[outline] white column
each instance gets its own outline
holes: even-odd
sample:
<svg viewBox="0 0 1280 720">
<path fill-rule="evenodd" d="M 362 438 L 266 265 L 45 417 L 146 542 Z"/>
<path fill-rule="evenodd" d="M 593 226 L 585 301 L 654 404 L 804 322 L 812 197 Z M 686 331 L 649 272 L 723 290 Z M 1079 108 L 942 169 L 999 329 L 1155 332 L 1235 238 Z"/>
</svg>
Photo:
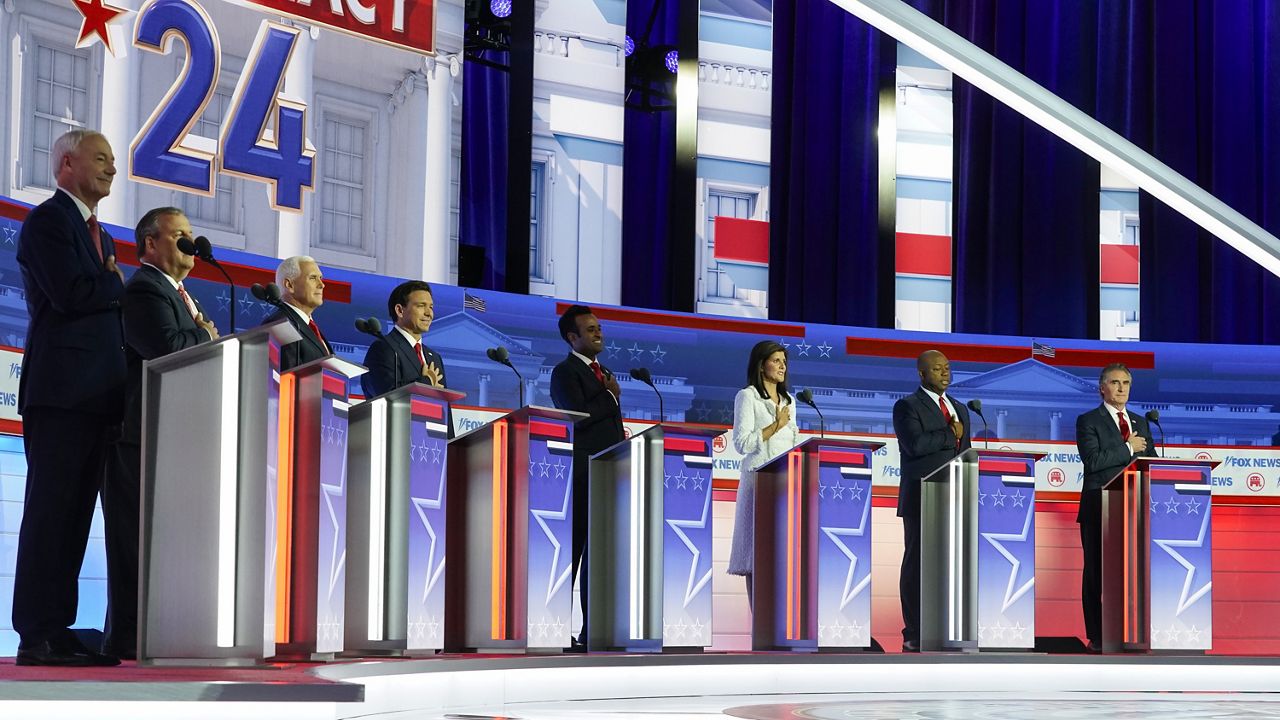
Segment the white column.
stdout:
<svg viewBox="0 0 1280 720">
<path fill-rule="evenodd" d="M 133 117 L 137 107 L 136 99 L 140 96 L 140 54 L 131 45 L 131 36 L 124 31 L 127 24 L 131 31 L 133 15 L 129 14 L 130 23 L 114 22 L 108 27 L 114 56 L 103 48 L 102 84 L 99 99 L 99 120 L 96 128 L 107 138 L 116 156 L 117 175 L 110 194 L 99 203 L 98 212 L 100 219 L 127 227 L 135 226 L 139 214 L 136 207 L 136 185 L 128 179 L 130 163 L 129 148 L 138 129 Z M 141 3 L 137 0 L 125 0 L 111 5 L 129 10 L 136 10 Z"/>
<path fill-rule="evenodd" d="M 482 407 L 489 407 L 489 394 L 491 379 L 491 374 L 481 372 L 478 376 L 479 389 L 478 394 L 478 404 Z"/>
<path fill-rule="evenodd" d="M 1062 413 L 1060 412 L 1052 412 L 1050 416 L 1050 440 L 1061 440 L 1061 427 L 1060 429 Z"/>
<path fill-rule="evenodd" d="M 285 22 L 301 30 L 285 75 L 284 93 L 305 103 L 308 109 L 307 135 L 317 149 L 315 185 L 312 192 L 303 192 L 303 212 L 277 211 L 277 257 L 282 258 L 307 254 L 307 249 L 310 245 L 311 222 L 315 205 L 318 201 L 319 179 L 318 165 L 319 161 L 321 119 L 314 104 L 314 63 L 315 47 L 319 34 L 318 30 L 303 23 L 285 20 Z"/>
<path fill-rule="evenodd" d="M 1000 410 L 997 414 L 997 420 L 996 437 L 1002 439 L 1006 438 L 1006 430 L 1008 410 Z"/>
<path fill-rule="evenodd" d="M 421 277 L 428 282 L 445 283 L 450 282 L 450 215 L 452 124 L 452 90 L 454 77 L 458 71 L 458 61 L 456 57 L 427 60 L 424 68 L 428 89 L 426 102 L 427 108 L 425 183 L 425 196 L 423 200 L 423 229 Z"/>
</svg>

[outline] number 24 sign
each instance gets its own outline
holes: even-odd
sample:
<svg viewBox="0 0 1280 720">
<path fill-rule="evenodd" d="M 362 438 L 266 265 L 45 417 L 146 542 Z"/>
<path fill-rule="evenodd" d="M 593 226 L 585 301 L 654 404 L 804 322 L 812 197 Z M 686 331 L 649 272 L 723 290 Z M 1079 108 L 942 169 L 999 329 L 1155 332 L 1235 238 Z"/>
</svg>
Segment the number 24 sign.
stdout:
<svg viewBox="0 0 1280 720">
<path fill-rule="evenodd" d="M 298 38 L 299 30 L 264 19 L 232 97 L 220 135 L 211 151 L 205 143 L 198 143 L 188 135 L 213 95 L 220 69 L 221 53 L 216 29 L 204 9 L 190 0 L 148 0 L 138 12 L 133 45 L 146 51 L 165 54 L 172 50 L 174 37 L 182 39 L 188 49 L 182 73 L 136 135 L 130 147 L 130 176 L 143 181 L 209 196 L 214 194 L 217 173 L 222 172 L 265 182 L 270 186 L 270 199 L 273 209 L 301 211 L 303 189 L 314 188 L 314 148 L 306 137 L 306 104 L 282 94 L 283 78 Z"/>
</svg>

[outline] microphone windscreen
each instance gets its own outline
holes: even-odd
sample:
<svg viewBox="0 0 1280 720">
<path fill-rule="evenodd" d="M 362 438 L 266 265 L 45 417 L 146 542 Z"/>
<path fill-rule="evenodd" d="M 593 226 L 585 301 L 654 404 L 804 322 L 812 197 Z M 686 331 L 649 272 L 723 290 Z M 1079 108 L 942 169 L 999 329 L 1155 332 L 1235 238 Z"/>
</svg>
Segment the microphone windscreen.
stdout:
<svg viewBox="0 0 1280 720">
<path fill-rule="evenodd" d="M 362 318 L 357 318 L 354 322 L 354 326 L 357 331 L 363 333 L 369 333 L 368 321 Z"/>
<path fill-rule="evenodd" d="M 366 326 L 370 332 L 378 335 L 382 335 L 382 328 L 380 320 L 375 317 L 369 317 L 366 321 Z"/>
<path fill-rule="evenodd" d="M 1145 414 L 1145 418 L 1150 422 L 1159 423 L 1159 411 L 1156 409 L 1150 409 Z"/>
<path fill-rule="evenodd" d="M 198 254 L 198 249 L 195 243 L 189 238 L 184 236 L 178 239 L 176 245 L 179 251 L 188 256 L 194 256 Z"/>
<path fill-rule="evenodd" d="M 198 254 L 202 257 L 212 257 L 212 247 L 210 242 L 206 236 L 199 236 L 195 238 L 194 245 L 197 254 Z"/>
<path fill-rule="evenodd" d="M 813 395 L 811 389 L 805 388 L 807 389 L 800 390 L 797 394 L 797 399 L 808 405 L 813 405 Z"/>
<path fill-rule="evenodd" d="M 500 362 L 498 355 L 497 348 L 487 348 L 486 351 L 486 356 L 492 361 L 496 362 Z"/>
<path fill-rule="evenodd" d="M 267 296 L 266 289 L 260 283 L 253 283 L 250 288 L 251 294 L 257 299 L 261 301 L 267 301 Z"/>
<path fill-rule="evenodd" d="M 968 401 L 967 404 L 968 407 L 975 412 L 981 415 L 982 413 L 982 405 L 981 400 L 976 398 Z"/>
<path fill-rule="evenodd" d="M 268 283 L 265 287 L 266 298 L 268 302 L 278 302 L 281 298 L 281 292 L 279 287 L 274 283 Z"/>
<path fill-rule="evenodd" d="M 504 346 L 497 346 L 495 349 L 496 360 L 499 362 L 505 363 L 509 361 L 509 350 Z"/>
<path fill-rule="evenodd" d="M 645 368 L 641 367 L 631 369 L 629 373 L 631 379 L 647 384 L 652 384 L 652 379 L 650 371 Z"/>
</svg>

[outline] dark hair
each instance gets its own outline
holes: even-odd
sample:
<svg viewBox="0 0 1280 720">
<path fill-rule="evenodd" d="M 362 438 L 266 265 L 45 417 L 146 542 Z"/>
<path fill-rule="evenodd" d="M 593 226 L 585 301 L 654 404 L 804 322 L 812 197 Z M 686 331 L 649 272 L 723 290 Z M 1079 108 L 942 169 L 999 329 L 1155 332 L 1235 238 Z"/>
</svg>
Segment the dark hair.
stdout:
<svg viewBox="0 0 1280 720">
<path fill-rule="evenodd" d="M 761 369 L 765 361 L 777 352 L 782 352 L 785 358 L 788 354 L 787 349 L 778 342 L 771 340 L 766 340 L 757 343 L 751 350 L 747 369 L 747 380 L 748 386 L 755 388 L 762 398 L 769 398 L 768 394 L 764 384 Z M 787 384 L 785 380 L 777 384 L 779 399 L 787 404 L 792 402 Z"/>
<path fill-rule="evenodd" d="M 143 257 L 145 250 L 145 237 L 157 235 L 159 218 L 163 216 L 178 215 L 185 214 L 180 208 L 168 206 L 151 209 L 145 213 L 135 228 L 136 253 L 139 260 Z"/>
<path fill-rule="evenodd" d="M 1104 383 L 1107 374 L 1113 371 L 1122 371 L 1127 375 L 1132 377 L 1132 373 L 1126 365 L 1122 363 L 1110 363 L 1103 368 L 1099 376 L 1099 383 L 1100 385 Z"/>
<path fill-rule="evenodd" d="M 424 291 L 433 296 L 432 290 L 428 283 L 418 280 L 411 280 L 403 283 L 394 288 L 389 296 L 387 305 L 389 318 L 393 323 L 397 320 L 395 309 L 397 305 L 404 306 L 408 304 L 408 299 L 411 294 L 418 291 Z"/>
<path fill-rule="evenodd" d="M 559 319 L 558 324 L 559 329 L 562 339 L 568 343 L 570 342 L 568 337 L 569 333 L 580 334 L 576 319 L 581 316 L 595 314 L 591 308 L 581 305 L 573 305 L 566 309 Z"/>
</svg>

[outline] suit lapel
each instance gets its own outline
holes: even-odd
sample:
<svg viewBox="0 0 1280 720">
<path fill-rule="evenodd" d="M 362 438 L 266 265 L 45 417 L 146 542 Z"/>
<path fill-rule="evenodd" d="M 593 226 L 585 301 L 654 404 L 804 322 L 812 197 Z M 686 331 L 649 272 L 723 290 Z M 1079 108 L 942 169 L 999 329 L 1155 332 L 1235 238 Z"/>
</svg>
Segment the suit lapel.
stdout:
<svg viewBox="0 0 1280 720">
<path fill-rule="evenodd" d="M 406 367 L 410 368 L 414 374 L 420 374 L 420 367 L 418 363 L 416 354 L 406 338 L 397 330 L 393 328 L 386 337 L 397 354 L 398 362 L 406 363 Z"/>
<path fill-rule="evenodd" d="M 92 239 L 87 222 L 82 216 L 79 208 L 76 204 L 75 200 L 59 188 L 55 192 L 54 197 L 62 208 L 72 219 L 77 235 L 81 242 L 82 248 L 88 255 L 88 261 L 97 268 L 101 268 L 102 264 L 98 256 L 98 252 L 94 247 Z M 105 235 L 106 231 L 100 226 L 100 233 Z"/>
</svg>

